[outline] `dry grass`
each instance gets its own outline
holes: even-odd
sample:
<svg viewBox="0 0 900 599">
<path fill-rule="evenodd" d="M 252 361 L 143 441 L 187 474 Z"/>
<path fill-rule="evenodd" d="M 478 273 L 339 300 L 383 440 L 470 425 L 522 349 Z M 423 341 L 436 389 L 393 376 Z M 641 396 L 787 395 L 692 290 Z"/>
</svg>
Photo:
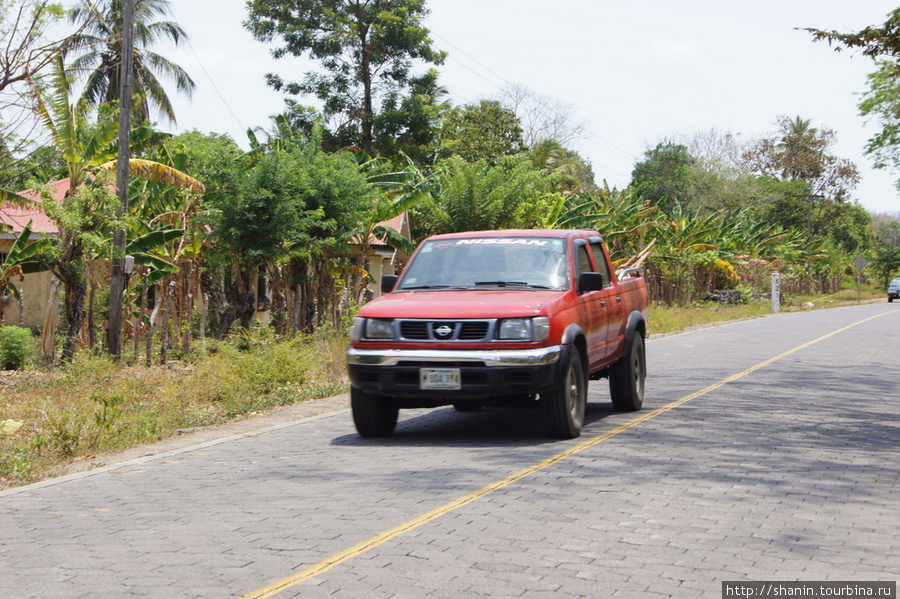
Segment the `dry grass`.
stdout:
<svg viewBox="0 0 900 599">
<path fill-rule="evenodd" d="M 0 423 L 11 421 L 22 425 L 12 433 L 0 434 L 0 487 L 28 483 L 53 475 L 54 469 L 65 463 L 168 438 L 180 429 L 213 425 L 246 415 L 346 391 L 347 382 L 344 370 L 345 338 L 337 335 L 319 335 L 279 341 L 261 332 L 224 343 L 210 344 L 200 356 L 162 366 L 127 366 L 114 364 L 106 358 L 80 353 L 72 364 L 50 371 L 31 370 L 0 374 Z"/>
<path fill-rule="evenodd" d="M 757 300 L 734 306 L 727 306 L 710 303 L 704 303 L 686 307 L 658 305 L 651 305 L 649 312 L 649 329 L 652 336 L 676 332 L 720 322 L 764 316 L 772 313 L 770 300 Z M 796 296 L 786 298 L 781 308 L 782 312 L 801 311 L 845 306 L 873 300 L 884 300 L 886 296 L 884 292 L 873 290 L 854 290 L 841 291 L 830 295 Z"/>
</svg>

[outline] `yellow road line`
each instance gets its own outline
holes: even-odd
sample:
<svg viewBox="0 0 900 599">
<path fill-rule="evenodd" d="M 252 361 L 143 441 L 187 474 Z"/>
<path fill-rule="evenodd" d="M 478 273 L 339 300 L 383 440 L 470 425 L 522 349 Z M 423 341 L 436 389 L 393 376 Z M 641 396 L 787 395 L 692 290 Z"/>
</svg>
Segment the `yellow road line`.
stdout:
<svg viewBox="0 0 900 599">
<path fill-rule="evenodd" d="M 551 466 L 688 402 L 705 395 L 727 384 L 738 380 L 777 361 L 849 329 L 890 313 L 886 312 L 865 319 L 836 330 L 793 348 L 710 385 L 702 389 L 635 418 L 600 435 L 591 438 L 520 471 L 381 533 L 342 551 L 332 555 L 317 563 L 271 584 L 245 595 L 240 599 L 267 599 L 286 589 L 322 574 L 338 565 L 377 547 L 401 535 L 424 525 L 440 517 Z"/>
</svg>

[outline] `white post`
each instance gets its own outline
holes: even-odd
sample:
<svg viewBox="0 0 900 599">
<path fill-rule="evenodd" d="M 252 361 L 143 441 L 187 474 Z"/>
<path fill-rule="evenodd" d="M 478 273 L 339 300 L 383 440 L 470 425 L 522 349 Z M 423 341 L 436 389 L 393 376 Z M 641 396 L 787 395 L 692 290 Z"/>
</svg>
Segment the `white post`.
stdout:
<svg viewBox="0 0 900 599">
<path fill-rule="evenodd" d="M 772 309 L 772 313 L 779 313 L 780 311 L 781 296 L 780 285 L 780 273 L 775 272 L 771 276 L 771 291 Z"/>
</svg>

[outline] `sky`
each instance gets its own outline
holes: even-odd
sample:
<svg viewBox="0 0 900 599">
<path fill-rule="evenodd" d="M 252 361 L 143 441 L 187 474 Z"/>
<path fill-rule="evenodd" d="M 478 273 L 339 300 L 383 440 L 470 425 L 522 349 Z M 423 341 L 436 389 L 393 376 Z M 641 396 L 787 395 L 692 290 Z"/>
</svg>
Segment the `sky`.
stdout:
<svg viewBox="0 0 900 599">
<path fill-rule="evenodd" d="M 778 115 L 808 119 L 814 127 L 832 129 L 838 137 L 831 152 L 856 164 L 863 178 L 852 197 L 871 212 L 900 213 L 900 200 L 891 171 L 875 170 L 863 151 L 866 141 L 878 131 L 877 123 L 865 123 L 858 110 L 859 94 L 866 90 L 866 76 L 876 69 L 872 60 L 850 51 L 836 52 L 798 27 L 854 32 L 884 22 L 897 0 L 556 0 L 552 3 L 529 0 L 429 0 L 426 24 L 436 47 L 449 53 L 444 65 L 437 67 L 452 104 L 459 105 L 497 98 L 514 84 L 571 108 L 574 119 L 586 125 L 583 136 L 571 146 L 592 164 L 597 179 L 620 189 L 629 183 L 634 164 L 661 141 L 684 141 L 702 132 L 730 133 L 745 141 L 775 134 Z M 172 18 L 184 27 L 191 41 L 176 47 L 160 45 L 154 49 L 184 67 L 197 84 L 191 100 L 171 94 L 178 119 L 177 126 L 159 124 L 174 133 L 191 130 L 229 134 L 246 148 L 248 127 L 269 127 L 269 117 L 282 111 L 284 95 L 265 86 L 263 74 L 273 72 L 295 81 L 316 64 L 300 58 L 271 59 L 270 46 L 256 41 L 241 25 L 246 16 L 245 0 L 170 0 Z M 314 104 L 313 99 L 296 97 L 301 103 Z"/>
</svg>

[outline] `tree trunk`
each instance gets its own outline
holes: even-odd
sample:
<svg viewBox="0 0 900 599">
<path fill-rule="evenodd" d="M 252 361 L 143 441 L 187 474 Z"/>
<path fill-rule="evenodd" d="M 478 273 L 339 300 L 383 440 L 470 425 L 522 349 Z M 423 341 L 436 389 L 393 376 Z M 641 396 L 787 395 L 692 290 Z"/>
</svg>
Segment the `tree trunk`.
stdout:
<svg viewBox="0 0 900 599">
<path fill-rule="evenodd" d="M 208 306 L 209 328 L 213 337 L 217 339 L 224 339 L 228 334 L 235 320 L 246 318 L 248 324 L 252 316 L 256 305 L 252 294 L 242 291 L 234 284 L 224 284 L 221 277 L 212 272 L 204 271 L 202 275 L 202 285 L 208 298 Z"/>
<path fill-rule="evenodd" d="M 55 331 L 59 305 L 59 289 L 61 285 L 61 281 L 54 276 L 51 281 L 49 299 L 42 332 L 41 355 L 41 360 L 48 363 L 55 361 Z"/>
<path fill-rule="evenodd" d="M 361 142 L 363 151 L 369 156 L 372 156 L 373 138 L 373 116 L 371 63 L 370 58 L 371 52 L 368 41 L 368 30 L 362 27 L 359 34 L 361 45 L 361 74 L 363 86 L 363 107 L 361 119 L 362 138 Z"/>
<path fill-rule="evenodd" d="M 270 274 L 270 293 L 272 297 L 271 306 L 272 319 L 271 323 L 276 332 L 280 335 L 286 335 L 288 331 L 287 317 L 288 311 L 287 298 L 285 292 L 285 280 L 283 267 L 275 265 L 269 270 Z"/>
</svg>

